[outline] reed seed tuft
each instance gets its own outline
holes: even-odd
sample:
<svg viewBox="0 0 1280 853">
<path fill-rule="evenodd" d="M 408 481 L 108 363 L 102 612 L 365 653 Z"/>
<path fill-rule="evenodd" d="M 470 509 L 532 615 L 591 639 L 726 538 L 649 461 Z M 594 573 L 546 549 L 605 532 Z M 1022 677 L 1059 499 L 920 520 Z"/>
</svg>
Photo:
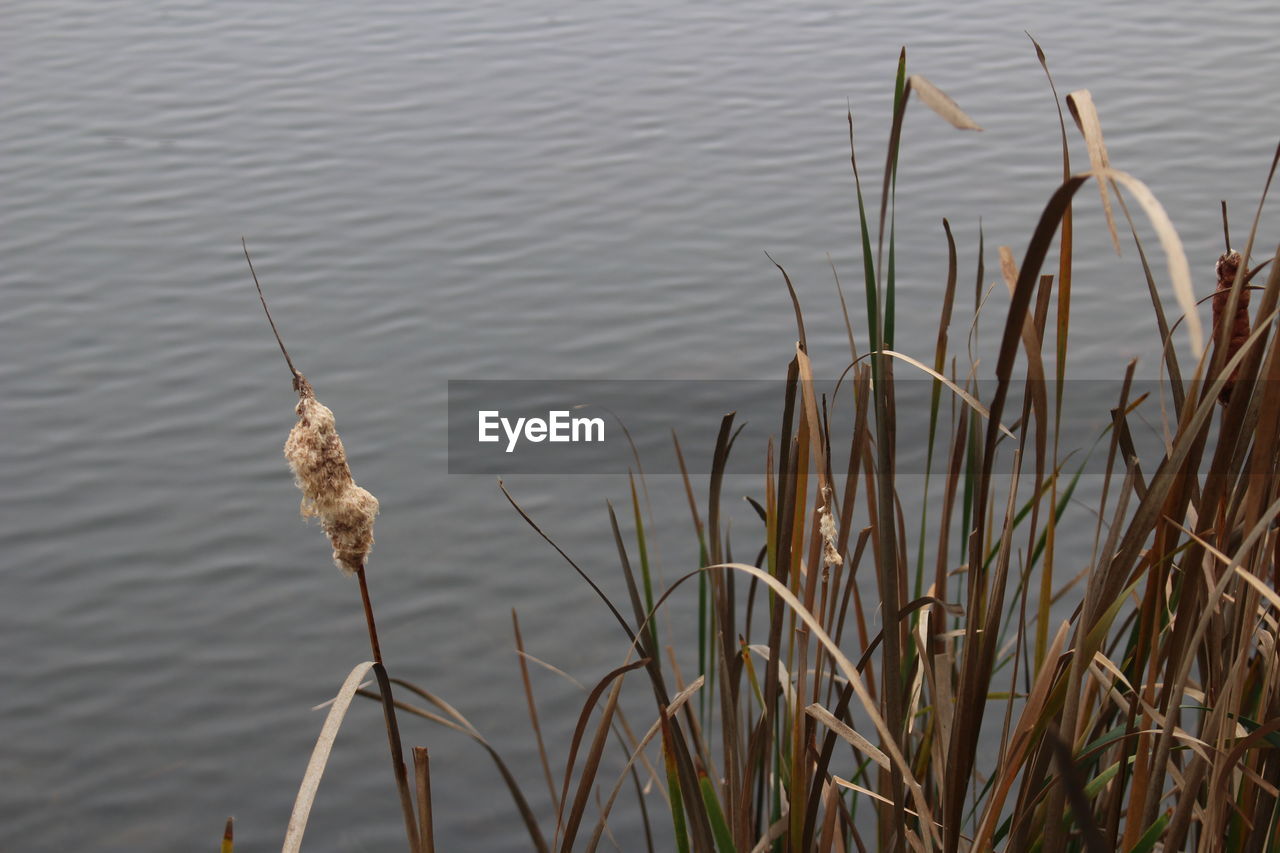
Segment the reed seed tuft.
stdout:
<svg viewBox="0 0 1280 853">
<path fill-rule="evenodd" d="M 1227 309 L 1231 290 L 1242 262 L 1240 252 L 1231 250 L 1221 256 L 1216 265 L 1217 289 L 1212 300 L 1215 335 L 1225 320 L 1224 315 Z M 1232 358 L 1248 338 L 1250 331 L 1249 300 L 1250 292 L 1246 287 L 1241 290 L 1231 327 L 1226 359 Z M 1220 392 L 1219 399 L 1222 404 L 1228 403 L 1239 372 L 1237 368 Z"/>
<path fill-rule="evenodd" d="M 309 382 L 299 373 L 294 383 L 300 397 L 296 409 L 298 421 L 291 431 L 284 447 L 284 453 L 302 494 L 301 513 L 304 517 L 318 517 L 332 545 L 335 564 L 348 576 L 362 568 L 374 542 L 372 531 L 379 504 L 372 494 L 354 483 L 332 411 L 317 400 Z"/>
<path fill-rule="evenodd" d="M 831 498 L 831 492 L 829 488 L 823 489 L 824 504 L 819 508 L 820 520 L 819 518 L 820 534 L 824 540 L 823 555 L 823 563 L 827 566 L 838 566 L 844 561 L 836 546 L 837 534 L 837 526 L 830 510 Z"/>
</svg>

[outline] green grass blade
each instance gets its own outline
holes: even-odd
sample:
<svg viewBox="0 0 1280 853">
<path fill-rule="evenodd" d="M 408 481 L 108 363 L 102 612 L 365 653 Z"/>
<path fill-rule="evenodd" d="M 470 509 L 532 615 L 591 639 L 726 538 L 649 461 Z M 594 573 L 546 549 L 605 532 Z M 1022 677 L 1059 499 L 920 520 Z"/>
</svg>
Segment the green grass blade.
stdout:
<svg viewBox="0 0 1280 853">
<path fill-rule="evenodd" d="M 1170 820 L 1170 815 L 1162 814 L 1157 819 L 1143 834 L 1133 848 L 1131 848 L 1130 853 L 1150 853 L 1155 850 L 1156 845 L 1168 824 Z"/>
<path fill-rule="evenodd" d="M 736 853 L 736 849 L 713 784 L 706 774 L 701 774 L 699 780 L 703 801 L 707 810 L 716 844 L 716 848 L 719 853 Z"/>
</svg>

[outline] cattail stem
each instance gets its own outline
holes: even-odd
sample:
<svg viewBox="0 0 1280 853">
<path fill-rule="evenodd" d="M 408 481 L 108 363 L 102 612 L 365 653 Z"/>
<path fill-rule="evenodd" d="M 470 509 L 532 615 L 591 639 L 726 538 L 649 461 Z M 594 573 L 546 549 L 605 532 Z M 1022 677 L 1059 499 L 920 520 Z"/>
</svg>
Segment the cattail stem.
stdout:
<svg viewBox="0 0 1280 853">
<path fill-rule="evenodd" d="M 413 853 L 422 853 L 421 839 L 415 817 L 413 796 L 409 785 L 390 680 L 385 671 L 364 566 L 360 565 L 356 570 L 369 637 L 375 672 L 379 683 L 379 691 L 388 737 L 390 756 L 400 798 L 407 836 Z"/>
<path fill-rule="evenodd" d="M 368 632 L 375 674 L 379 683 L 379 694 L 383 708 L 391 761 L 400 800 L 405 827 L 411 853 L 423 853 L 419 831 L 415 815 L 414 798 L 409 783 L 394 702 L 391 683 L 384 666 L 364 566 L 360 565 L 356 570 Z"/>
<path fill-rule="evenodd" d="M 403 754 L 398 723 L 396 716 L 390 681 L 383 664 L 375 662 L 373 669 L 379 684 L 379 696 L 384 712 L 384 717 L 394 775 L 396 781 L 406 833 L 411 853 L 422 853 L 415 814 L 414 802 L 408 780 L 406 765 Z"/>
<path fill-rule="evenodd" d="M 356 572 L 358 580 L 370 642 L 372 657 L 375 663 L 379 664 L 383 663 L 375 620 L 366 578 L 365 570 L 362 565 Z"/>
</svg>

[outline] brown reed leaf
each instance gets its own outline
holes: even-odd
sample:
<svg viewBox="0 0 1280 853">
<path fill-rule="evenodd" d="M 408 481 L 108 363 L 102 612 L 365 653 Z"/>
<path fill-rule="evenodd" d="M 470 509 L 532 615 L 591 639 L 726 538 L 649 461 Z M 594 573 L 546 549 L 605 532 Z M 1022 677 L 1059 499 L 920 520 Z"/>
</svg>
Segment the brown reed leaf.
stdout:
<svg viewBox="0 0 1280 853">
<path fill-rule="evenodd" d="M 983 129 L 967 115 L 952 98 L 920 74 L 911 74 L 908 79 L 909 90 L 914 92 L 924 104 L 957 129 L 981 131 Z"/>
<path fill-rule="evenodd" d="M 1085 139 L 1090 162 L 1096 173 L 1110 168 L 1110 163 L 1096 107 L 1088 90 L 1079 90 L 1068 94 L 1066 99 L 1069 110 L 1078 127 Z M 1115 252 L 1118 256 L 1121 250 L 1107 182 L 1100 177 L 1098 183 L 1105 219 Z"/>
</svg>

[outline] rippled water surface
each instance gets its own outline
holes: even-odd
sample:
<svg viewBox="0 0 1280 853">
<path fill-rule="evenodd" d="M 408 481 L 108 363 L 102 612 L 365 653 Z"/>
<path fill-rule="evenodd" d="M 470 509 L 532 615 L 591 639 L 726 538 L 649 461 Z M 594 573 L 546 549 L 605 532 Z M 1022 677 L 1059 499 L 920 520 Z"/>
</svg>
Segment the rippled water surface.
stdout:
<svg viewBox="0 0 1280 853">
<path fill-rule="evenodd" d="M 1145 179 L 1170 211 L 1205 289 L 1221 242 L 1218 199 L 1230 199 L 1238 231 L 1246 228 L 1280 128 L 1280 62 L 1267 35 L 1280 31 L 1275 4 L 1068 4 L 1061 13 L 1022 4 L 593 4 L 109 3 L 7 2 L 0 42 L 0 610 L 0 847 L 17 851 L 210 849 L 231 813 L 245 850 L 278 844 L 327 699 L 368 651 L 355 586 L 331 568 L 320 532 L 303 524 L 280 451 L 295 401 L 239 252 L 246 236 L 292 354 L 337 415 L 359 480 L 383 500 L 370 579 L 391 667 L 456 703 L 510 757 L 540 810 L 547 811 L 510 640 L 514 606 L 531 652 L 589 682 L 620 662 L 620 636 L 590 592 L 511 511 L 492 478 L 446 474 L 446 381 L 463 378 L 773 378 L 783 374 L 795 337 L 788 299 L 765 249 L 789 269 L 808 311 L 810 346 L 820 370 L 839 373 L 845 346 L 826 253 L 853 283 L 859 271 L 844 111 L 852 104 L 871 196 L 876 196 L 898 49 L 987 129 L 981 135 L 953 132 L 916 103 L 907 116 L 898 200 L 899 349 L 930 354 L 946 257 L 941 217 L 954 225 L 963 273 L 959 311 L 968 322 L 980 221 L 992 280 L 998 244 L 1020 251 L 1061 170 L 1056 111 L 1024 29 L 1043 43 L 1062 93 L 1088 87 L 1098 103 L 1114 164 Z M 1130 356 L 1154 377 L 1155 334 L 1135 253 L 1110 254 L 1093 191 L 1081 196 L 1072 371 L 1094 379 L 1113 376 Z M 337 744 L 307 836 L 316 850 L 394 850 L 400 831 L 378 708 L 357 704 Z M 461 737 L 410 722 L 408 740 L 430 746 L 441 850 L 521 850 L 528 842 L 484 753 Z M 603 500 L 628 501 L 624 477 L 513 477 L 510 490 L 611 593 L 620 590 Z M 650 482 L 662 571 L 672 577 L 697 555 L 677 482 Z M 565 740 L 582 700 L 572 687 L 540 670 L 535 685 L 552 742 Z M 629 808 L 614 825 L 627 850 L 638 825 Z M 1276 242 L 1275 218 L 1264 220 L 1264 244 Z"/>
</svg>

